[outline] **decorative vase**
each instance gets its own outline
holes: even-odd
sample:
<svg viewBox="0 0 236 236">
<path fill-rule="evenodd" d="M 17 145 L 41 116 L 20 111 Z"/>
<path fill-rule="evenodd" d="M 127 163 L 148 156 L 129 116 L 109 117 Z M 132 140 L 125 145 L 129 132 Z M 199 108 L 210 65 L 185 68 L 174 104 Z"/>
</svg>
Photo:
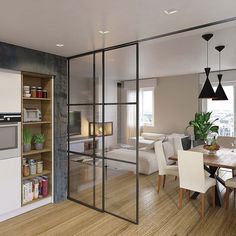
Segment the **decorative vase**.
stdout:
<svg viewBox="0 0 236 236">
<path fill-rule="evenodd" d="M 28 144 L 23 144 L 23 152 L 27 152 L 31 151 L 31 144 L 30 143 Z"/>
<path fill-rule="evenodd" d="M 35 149 L 38 150 L 42 150 L 44 146 L 44 143 L 35 143 Z"/>
</svg>

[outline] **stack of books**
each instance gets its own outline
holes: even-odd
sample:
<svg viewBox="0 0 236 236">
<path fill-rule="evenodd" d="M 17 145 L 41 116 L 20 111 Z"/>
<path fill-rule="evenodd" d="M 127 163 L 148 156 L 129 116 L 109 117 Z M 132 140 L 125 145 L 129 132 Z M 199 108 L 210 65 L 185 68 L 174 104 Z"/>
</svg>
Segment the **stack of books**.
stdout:
<svg viewBox="0 0 236 236">
<path fill-rule="evenodd" d="M 36 177 L 32 179 L 24 181 L 23 182 L 22 194 L 23 194 L 22 198 L 23 204 L 25 204 L 34 200 L 36 200 L 39 198 L 43 198 L 48 196 L 48 177 L 46 176 L 39 176 L 41 177 Z"/>
</svg>

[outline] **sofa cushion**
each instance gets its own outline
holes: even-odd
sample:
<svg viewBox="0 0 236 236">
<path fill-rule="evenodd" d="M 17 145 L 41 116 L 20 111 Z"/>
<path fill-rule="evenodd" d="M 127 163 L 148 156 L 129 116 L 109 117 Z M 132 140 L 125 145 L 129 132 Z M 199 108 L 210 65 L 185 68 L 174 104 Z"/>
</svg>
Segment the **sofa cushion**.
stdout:
<svg viewBox="0 0 236 236">
<path fill-rule="evenodd" d="M 157 141 L 158 140 L 162 140 L 160 139 L 165 138 L 166 135 L 162 134 L 152 133 L 142 133 L 142 135 L 141 135 L 144 139 Z"/>
<path fill-rule="evenodd" d="M 177 133 L 174 133 L 170 134 L 167 136 L 171 138 L 171 137 L 175 138 L 173 137 L 178 137 L 183 138 L 187 136 L 184 134 Z"/>
</svg>

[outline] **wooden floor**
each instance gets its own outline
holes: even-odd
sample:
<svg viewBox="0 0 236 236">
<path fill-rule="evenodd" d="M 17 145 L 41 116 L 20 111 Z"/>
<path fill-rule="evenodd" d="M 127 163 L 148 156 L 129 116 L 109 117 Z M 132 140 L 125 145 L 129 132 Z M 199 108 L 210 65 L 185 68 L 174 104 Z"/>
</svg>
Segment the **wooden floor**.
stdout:
<svg viewBox="0 0 236 236">
<path fill-rule="evenodd" d="M 236 210 L 233 206 L 233 199 L 231 194 L 229 211 L 219 207 L 214 209 L 207 205 L 206 214 L 202 220 L 198 211 L 199 200 L 184 201 L 183 209 L 179 210 L 177 206 L 178 198 L 178 181 L 175 181 L 173 177 L 167 177 L 165 189 L 161 190 L 158 195 L 156 191 L 156 183 L 157 173 L 150 176 L 140 176 L 140 225 L 135 225 L 122 220 L 105 213 L 100 213 L 70 201 L 66 201 L 58 204 L 52 204 L 30 212 L 7 221 L 0 223 L 0 235 L 12 236 L 31 235 L 61 235 L 65 236 L 76 235 L 94 235 L 98 236 L 107 235 L 158 235 L 163 236 L 176 235 L 180 236 L 189 235 L 207 236 L 214 235 L 236 235 Z M 118 196 L 120 197 L 122 201 L 122 196 Z"/>
</svg>

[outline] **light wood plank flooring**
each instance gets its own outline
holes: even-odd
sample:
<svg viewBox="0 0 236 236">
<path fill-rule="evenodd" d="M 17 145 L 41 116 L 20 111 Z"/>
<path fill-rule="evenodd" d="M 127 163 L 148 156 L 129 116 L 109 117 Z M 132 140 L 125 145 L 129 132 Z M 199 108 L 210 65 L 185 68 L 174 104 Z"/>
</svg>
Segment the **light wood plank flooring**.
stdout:
<svg viewBox="0 0 236 236">
<path fill-rule="evenodd" d="M 12 236 L 31 235 L 29 236 L 40 235 L 61 235 L 65 236 L 76 235 L 96 235 L 100 236 L 105 235 L 158 235 L 163 236 L 176 235 L 180 236 L 189 235 L 207 236 L 216 235 L 236 235 L 236 210 L 233 206 L 233 194 L 231 195 L 230 204 L 230 209 L 226 210 L 218 207 L 214 209 L 207 205 L 205 218 L 201 219 L 198 209 L 199 199 L 188 202 L 185 199 L 182 210 L 179 210 L 177 206 L 178 198 L 178 181 L 174 181 L 174 177 L 167 177 L 165 188 L 161 190 L 158 195 L 156 191 L 157 173 L 150 176 L 140 176 L 140 224 L 136 225 L 129 223 L 105 213 L 100 213 L 70 201 L 66 201 L 58 204 L 52 204 L 30 212 L 7 221 L 0 223 L 0 235 Z M 119 195 L 121 202 L 123 196 Z M 123 201 L 124 205 L 129 204 Z M 124 199 L 128 197 L 124 194 Z M 122 190 L 122 185 L 119 186 Z"/>
</svg>

